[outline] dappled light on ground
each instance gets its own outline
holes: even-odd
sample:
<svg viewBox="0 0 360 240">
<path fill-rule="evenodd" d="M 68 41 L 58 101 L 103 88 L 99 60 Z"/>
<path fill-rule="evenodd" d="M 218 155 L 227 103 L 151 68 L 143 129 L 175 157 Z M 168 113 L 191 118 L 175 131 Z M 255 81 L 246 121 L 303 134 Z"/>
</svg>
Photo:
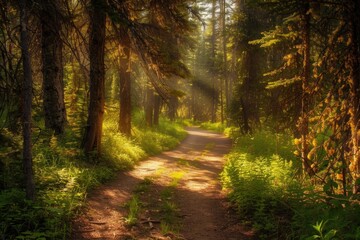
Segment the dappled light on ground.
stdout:
<svg viewBox="0 0 360 240">
<path fill-rule="evenodd" d="M 189 128 L 187 137 L 181 145 L 172 151 L 168 151 L 143 161 L 133 170 L 127 173 L 122 173 L 112 182 L 94 191 L 89 197 L 88 206 L 84 214 L 74 221 L 73 239 L 194 239 L 198 240 L 239 239 L 248 239 L 252 233 L 240 225 L 232 215 L 221 189 L 218 179 L 224 162 L 224 154 L 228 152 L 231 145 L 230 140 L 221 135 L 194 128 Z M 126 204 L 133 195 L 135 191 L 139 191 L 139 186 L 143 187 L 140 198 L 143 210 L 140 214 L 138 222 L 133 226 L 128 226 L 125 221 L 127 215 Z M 170 208 L 176 209 L 176 225 L 165 228 L 161 218 L 157 214 L 156 205 L 168 203 Z M 149 185 L 143 185 L 144 179 L 148 179 Z M 171 193 L 166 198 L 162 198 L 167 191 Z M 167 228 L 174 231 L 166 232 Z"/>
</svg>

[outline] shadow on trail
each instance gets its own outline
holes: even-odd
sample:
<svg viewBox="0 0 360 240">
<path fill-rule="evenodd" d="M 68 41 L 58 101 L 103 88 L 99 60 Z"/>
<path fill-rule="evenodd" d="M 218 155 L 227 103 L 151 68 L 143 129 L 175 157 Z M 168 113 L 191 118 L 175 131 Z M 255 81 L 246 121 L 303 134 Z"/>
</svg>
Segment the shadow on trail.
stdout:
<svg viewBox="0 0 360 240">
<path fill-rule="evenodd" d="M 153 208 L 157 204 L 161 204 L 160 195 L 163 190 L 169 187 L 170 176 L 172 172 L 181 171 L 186 173 L 180 180 L 174 191 L 174 199 L 172 199 L 179 209 L 180 236 L 187 240 L 232 240 L 251 239 L 251 232 L 244 229 L 237 221 L 233 213 L 229 208 L 220 186 L 218 179 L 223 163 L 223 155 L 227 153 L 231 146 L 230 140 L 218 134 L 195 128 L 187 128 L 189 134 L 185 140 L 175 149 L 150 158 L 142 162 L 133 171 L 120 173 L 114 180 L 90 193 L 83 214 L 73 221 L 72 239 L 117 239 L 121 240 L 130 239 L 180 239 L 178 238 L 161 238 L 160 224 L 155 224 L 151 227 L 140 222 L 134 227 L 127 226 L 123 218 L 127 216 L 127 211 L 124 206 L 131 197 L 137 186 L 146 178 L 152 178 L 150 189 L 141 197 L 148 201 L 148 208 Z M 138 218 L 145 219 L 157 218 L 151 215 L 153 209 L 149 209 Z"/>
</svg>

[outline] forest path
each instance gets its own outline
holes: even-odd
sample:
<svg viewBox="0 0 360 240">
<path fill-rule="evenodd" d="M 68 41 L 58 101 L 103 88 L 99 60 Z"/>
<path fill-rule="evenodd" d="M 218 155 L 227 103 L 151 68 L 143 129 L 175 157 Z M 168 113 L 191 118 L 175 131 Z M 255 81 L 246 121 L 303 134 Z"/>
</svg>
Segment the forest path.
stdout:
<svg viewBox="0 0 360 240">
<path fill-rule="evenodd" d="M 95 190 L 88 196 L 86 209 L 83 214 L 74 220 L 72 239 L 113 239 L 126 240 L 135 239 L 139 240 L 158 239 L 215 240 L 233 240 L 250 239 L 252 234 L 237 222 L 233 212 L 228 206 L 225 195 L 221 190 L 219 177 L 224 161 L 224 155 L 231 149 L 231 143 L 229 139 L 220 134 L 202 130 L 196 127 L 187 128 L 188 136 L 175 150 L 168 151 L 143 161 L 132 171 L 119 174 L 115 180 Z M 128 208 L 124 207 L 135 194 L 139 199 L 140 204 L 137 224 L 131 226 L 126 223 Z"/>
</svg>

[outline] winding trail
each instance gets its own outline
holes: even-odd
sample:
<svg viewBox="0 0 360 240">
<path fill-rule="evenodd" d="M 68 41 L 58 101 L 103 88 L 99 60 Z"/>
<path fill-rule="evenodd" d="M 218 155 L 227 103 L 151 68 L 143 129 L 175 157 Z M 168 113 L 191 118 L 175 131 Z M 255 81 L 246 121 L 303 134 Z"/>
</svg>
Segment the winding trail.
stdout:
<svg viewBox="0 0 360 240">
<path fill-rule="evenodd" d="M 231 149 L 231 141 L 222 135 L 194 127 L 187 128 L 188 136 L 175 150 L 168 151 L 143 161 L 132 171 L 121 173 L 111 182 L 95 190 L 88 196 L 86 209 L 78 218 L 73 221 L 73 228 L 72 239 L 117 239 L 122 240 L 129 239 L 145 240 L 160 239 L 213 240 L 234 240 L 251 239 L 252 232 L 237 222 L 233 212 L 227 202 L 219 182 L 219 177 L 224 161 L 224 156 Z M 123 206 L 131 197 L 136 188 L 145 179 L 153 179 L 150 190 L 143 197 L 148 203 L 148 210 L 139 216 L 140 220 L 153 219 L 151 211 L 153 205 L 161 202 L 159 195 L 164 189 L 172 184 L 174 187 L 173 200 L 179 212 L 180 224 L 177 235 L 166 233 L 160 230 L 160 225 L 149 221 L 143 221 L 132 227 L 127 226 L 125 219 L 128 211 Z M 175 184 L 173 183 L 175 174 L 180 176 Z"/>
</svg>

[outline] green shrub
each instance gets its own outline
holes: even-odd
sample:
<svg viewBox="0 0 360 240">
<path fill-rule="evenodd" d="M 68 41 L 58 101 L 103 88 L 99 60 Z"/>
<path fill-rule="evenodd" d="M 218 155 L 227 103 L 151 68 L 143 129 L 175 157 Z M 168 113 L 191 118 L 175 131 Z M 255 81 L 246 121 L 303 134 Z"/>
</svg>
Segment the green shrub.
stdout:
<svg viewBox="0 0 360 240">
<path fill-rule="evenodd" d="M 46 220 L 44 216 L 44 212 L 42 208 L 38 206 L 34 206 L 31 202 L 25 200 L 25 192 L 20 189 L 13 188 L 9 190 L 5 190 L 0 193 L 0 239 L 14 239 L 18 236 L 23 236 L 25 232 L 28 232 L 28 236 L 30 233 L 29 228 L 33 234 L 39 231 L 44 232 Z M 27 239 L 33 239 L 32 237 Z M 44 237 L 46 234 L 44 233 Z"/>
<path fill-rule="evenodd" d="M 238 129 L 234 129 L 229 130 L 231 139 L 234 139 L 236 146 L 235 150 L 251 154 L 255 156 L 270 157 L 275 154 L 280 156 L 281 158 L 289 160 L 297 160 L 293 153 L 295 149 L 294 145 L 292 143 L 292 139 L 291 135 L 287 134 L 278 134 L 267 131 L 257 132 L 252 135 L 241 135 L 238 130 Z"/>
<path fill-rule="evenodd" d="M 320 235 L 321 237 L 316 239 L 325 239 L 325 234 L 336 231 L 335 237 L 329 239 L 346 239 L 351 240 L 356 239 L 360 239 L 360 220 L 358 216 L 360 215 L 360 207 L 358 203 L 354 202 L 351 198 L 339 195 L 327 199 L 322 195 L 309 190 L 304 194 L 302 199 L 298 198 L 299 202 L 293 202 L 292 205 L 295 211 L 291 222 L 292 234 L 292 238 L 309 239 L 315 235 Z M 321 228 L 322 236 L 319 232 L 319 224 L 322 222 Z M 318 229 L 313 230 L 315 225 L 318 225 Z"/>
<path fill-rule="evenodd" d="M 221 175 L 223 186 L 231 191 L 230 198 L 235 204 L 237 210 L 244 220 L 251 221 L 256 230 L 259 232 L 259 236 L 263 235 L 263 239 L 277 239 L 281 233 L 281 228 L 283 228 L 283 221 L 287 221 L 286 216 L 292 212 L 287 207 L 287 193 L 298 187 L 298 183 L 293 178 L 294 171 L 291 162 L 286 161 L 276 155 L 269 158 L 259 157 L 244 153 L 229 153 L 227 163 Z"/>
<path fill-rule="evenodd" d="M 360 239 L 360 206 L 355 196 L 327 195 L 323 192 L 322 185 L 317 185 L 305 178 L 301 178 L 296 173 L 300 166 L 299 161 L 292 156 L 293 148 L 289 137 L 273 134 L 269 132 L 257 133 L 252 136 L 239 136 L 236 129 L 230 129 L 228 134 L 234 138 L 235 145 L 228 157 L 227 162 L 221 176 L 223 186 L 230 191 L 230 198 L 243 221 L 248 222 L 257 230 L 257 239 Z M 318 225 L 322 222 L 321 229 Z"/>
</svg>

